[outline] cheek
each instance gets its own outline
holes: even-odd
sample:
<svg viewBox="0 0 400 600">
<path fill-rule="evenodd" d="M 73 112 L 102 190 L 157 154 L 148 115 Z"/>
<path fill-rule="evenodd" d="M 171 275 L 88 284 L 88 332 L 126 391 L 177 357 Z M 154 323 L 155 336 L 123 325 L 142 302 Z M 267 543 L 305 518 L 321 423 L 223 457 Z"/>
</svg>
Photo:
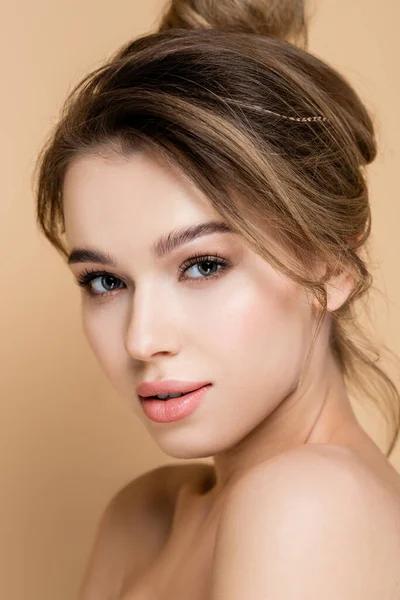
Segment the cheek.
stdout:
<svg viewBox="0 0 400 600">
<path fill-rule="evenodd" d="M 247 369 L 256 373 L 267 372 L 274 377 L 287 376 L 290 370 L 297 374 L 302 365 L 303 359 L 311 341 L 311 310 L 305 294 L 302 289 L 278 276 L 265 280 L 247 280 L 236 286 L 235 293 L 226 296 L 217 311 L 220 318 L 212 320 L 213 356 L 227 357 L 231 369 L 236 367 L 243 374 Z"/>
<path fill-rule="evenodd" d="M 106 318 L 93 318 L 93 316 L 84 314 L 82 320 L 84 334 L 92 351 L 101 365 L 104 366 L 108 365 L 113 354 L 113 341 L 112 336 L 110 339 L 110 328 L 108 327 Z"/>
<path fill-rule="evenodd" d="M 122 392 L 120 386 L 124 384 L 124 372 L 126 378 L 127 360 L 123 344 L 121 344 L 122 334 L 120 330 L 121 325 L 117 323 L 112 311 L 105 311 L 102 313 L 95 310 L 83 310 L 82 319 L 83 330 L 88 343 L 92 351 L 103 371 L 118 392 Z"/>
</svg>

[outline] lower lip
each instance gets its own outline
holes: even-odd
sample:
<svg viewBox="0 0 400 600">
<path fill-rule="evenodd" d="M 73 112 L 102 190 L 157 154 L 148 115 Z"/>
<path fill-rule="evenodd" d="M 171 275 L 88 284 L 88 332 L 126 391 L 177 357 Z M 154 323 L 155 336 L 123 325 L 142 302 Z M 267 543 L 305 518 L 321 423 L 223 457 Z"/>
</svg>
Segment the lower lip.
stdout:
<svg viewBox="0 0 400 600">
<path fill-rule="evenodd" d="M 211 385 L 207 385 L 183 396 L 164 401 L 156 399 L 147 400 L 141 397 L 140 398 L 143 409 L 148 418 L 155 422 L 164 423 L 176 421 L 191 415 L 201 402 L 206 392 Z"/>
</svg>

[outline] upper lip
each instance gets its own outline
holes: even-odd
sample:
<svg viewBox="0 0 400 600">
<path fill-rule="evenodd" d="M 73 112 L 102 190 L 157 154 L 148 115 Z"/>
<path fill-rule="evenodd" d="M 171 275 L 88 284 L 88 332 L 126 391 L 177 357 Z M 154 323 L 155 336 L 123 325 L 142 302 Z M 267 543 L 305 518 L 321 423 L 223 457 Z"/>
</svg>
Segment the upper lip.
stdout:
<svg viewBox="0 0 400 600">
<path fill-rule="evenodd" d="M 186 381 L 171 379 L 163 380 L 151 382 L 143 382 L 136 388 L 138 396 L 144 397 L 153 396 L 161 394 L 186 393 L 196 390 L 209 384 L 209 382 L 200 382 Z"/>
</svg>

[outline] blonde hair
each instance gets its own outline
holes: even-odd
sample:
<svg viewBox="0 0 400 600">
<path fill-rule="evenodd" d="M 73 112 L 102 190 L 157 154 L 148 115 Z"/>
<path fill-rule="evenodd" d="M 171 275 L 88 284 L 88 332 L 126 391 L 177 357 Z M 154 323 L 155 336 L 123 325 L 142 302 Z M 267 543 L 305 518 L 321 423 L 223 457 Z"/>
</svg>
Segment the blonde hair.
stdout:
<svg viewBox="0 0 400 600">
<path fill-rule="evenodd" d="M 372 226 L 365 169 L 376 157 L 377 149 L 372 119 L 354 89 L 337 71 L 307 51 L 307 23 L 303 0 L 173 0 L 162 17 L 157 31 L 126 44 L 103 65 L 85 77 L 69 94 L 58 121 L 37 161 L 37 221 L 42 232 L 63 256 L 68 256 L 62 239 L 65 232 L 62 203 L 63 181 L 69 163 L 79 155 L 113 150 L 126 156 L 138 149 L 156 150 L 180 168 L 207 196 L 215 209 L 234 230 L 238 231 L 257 253 L 290 278 L 311 291 L 318 298 L 321 309 L 309 357 L 327 308 L 326 282 L 329 276 L 344 268 L 353 274 L 355 285 L 347 301 L 332 314 L 330 345 L 348 385 L 371 400 L 384 414 L 393 427 L 387 456 L 391 455 L 400 431 L 400 394 L 392 380 L 378 363 L 379 355 L 355 316 L 355 301 L 364 296 L 373 283 L 362 251 L 367 255 L 366 244 Z M 274 236 L 294 260 L 282 261 L 274 250 Z M 316 278 L 315 261 L 328 265 L 325 278 Z"/>
</svg>

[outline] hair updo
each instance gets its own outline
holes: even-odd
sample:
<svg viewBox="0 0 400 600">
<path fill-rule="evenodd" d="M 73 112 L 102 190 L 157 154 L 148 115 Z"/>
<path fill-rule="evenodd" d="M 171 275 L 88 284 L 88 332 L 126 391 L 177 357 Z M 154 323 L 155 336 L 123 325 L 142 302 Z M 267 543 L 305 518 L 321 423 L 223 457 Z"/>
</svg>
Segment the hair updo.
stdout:
<svg viewBox="0 0 400 600">
<path fill-rule="evenodd" d="M 253 33 L 259 35 L 272 35 L 284 40 L 291 41 L 297 45 L 305 48 L 308 44 L 307 28 L 305 18 L 303 0 L 254 0 L 250 1 L 238 0 L 175 0 L 170 6 L 159 27 L 159 31 L 175 28 L 202 29 L 216 29 L 231 32 Z"/>
<path fill-rule="evenodd" d="M 255 251 L 277 269 L 316 295 L 321 308 L 309 358 L 327 308 L 326 282 L 328 275 L 345 268 L 354 276 L 355 286 L 348 300 L 332 314 L 330 345 L 349 387 L 373 401 L 378 408 L 386 407 L 386 417 L 393 429 L 387 456 L 392 452 L 399 433 L 400 394 L 392 380 L 377 363 L 379 356 L 355 316 L 354 304 L 373 284 L 366 262 L 366 245 L 371 229 L 370 207 L 364 168 L 376 158 L 377 149 L 372 119 L 356 92 L 340 73 L 307 51 L 308 41 L 304 2 L 300 0 L 173 0 L 162 16 L 157 31 L 127 43 L 106 62 L 83 79 L 68 95 L 59 119 L 37 161 L 37 221 L 43 234 L 65 258 L 69 254 L 64 244 L 63 181 L 69 163 L 79 155 L 113 150 L 126 156 L 138 149 L 150 149 L 163 155 L 181 169 L 208 198 L 220 216 L 250 244 Z M 325 278 L 317 277 L 315 263 L 327 265 Z M 278 248 L 285 248 L 293 260 L 281 261 Z"/>
</svg>

